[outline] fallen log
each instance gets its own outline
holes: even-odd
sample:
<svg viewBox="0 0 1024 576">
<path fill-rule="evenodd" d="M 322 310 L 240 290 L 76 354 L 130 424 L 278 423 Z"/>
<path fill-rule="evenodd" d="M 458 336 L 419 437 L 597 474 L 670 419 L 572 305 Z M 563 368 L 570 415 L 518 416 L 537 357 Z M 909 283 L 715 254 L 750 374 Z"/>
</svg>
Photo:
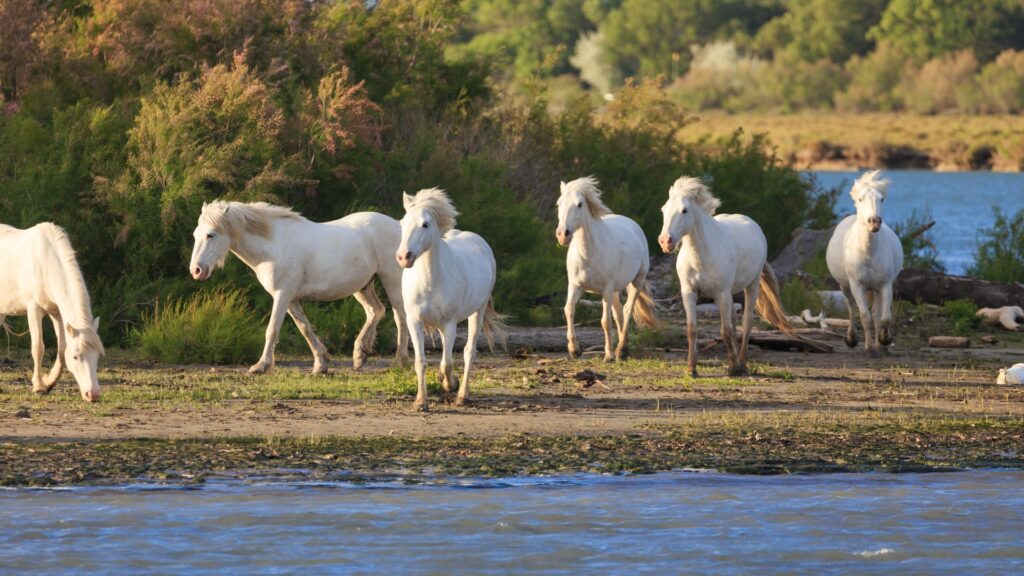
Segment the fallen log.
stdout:
<svg viewBox="0 0 1024 576">
<path fill-rule="evenodd" d="M 975 302 L 978 306 L 997 308 L 1004 306 L 1011 302 L 1024 302 L 1024 284 L 1016 283 L 996 283 L 963 276 L 948 275 L 923 269 L 906 269 L 901 272 L 894 284 L 894 289 L 899 299 L 936 304 L 941 304 L 948 300 L 965 299 Z"/>
<path fill-rule="evenodd" d="M 752 331 L 750 338 L 750 343 L 765 349 L 780 350 L 786 351 L 793 350 L 816 353 L 831 353 L 835 350 L 832 346 L 825 343 L 795 335 L 789 335 L 782 333 L 758 331 Z"/>
<path fill-rule="evenodd" d="M 967 337 L 947 336 L 931 336 L 928 341 L 928 346 L 934 348 L 942 348 L 965 349 L 970 347 L 970 341 Z"/>
</svg>

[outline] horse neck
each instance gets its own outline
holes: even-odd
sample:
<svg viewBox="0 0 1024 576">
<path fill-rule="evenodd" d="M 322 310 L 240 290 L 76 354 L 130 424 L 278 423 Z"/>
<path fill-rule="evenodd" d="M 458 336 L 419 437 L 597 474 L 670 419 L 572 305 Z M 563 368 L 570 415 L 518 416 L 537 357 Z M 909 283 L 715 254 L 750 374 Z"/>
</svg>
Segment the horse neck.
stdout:
<svg viewBox="0 0 1024 576">
<path fill-rule="evenodd" d="M 418 269 L 420 279 L 423 285 L 436 286 L 439 280 L 443 280 L 445 277 L 444 271 L 448 266 L 454 257 L 450 247 L 441 235 L 437 233 L 434 243 L 420 256 L 415 265 Z"/>
<path fill-rule="evenodd" d="M 878 234 L 870 232 L 867 227 L 861 224 L 859 220 L 856 220 L 848 233 L 848 244 L 852 244 L 859 254 L 871 255 L 878 245 L 877 238 Z"/>
<path fill-rule="evenodd" d="M 91 326 L 93 320 L 90 301 L 80 269 L 64 252 L 71 248 L 58 246 L 56 241 L 51 240 L 50 248 L 53 257 L 47 259 L 45 265 L 49 267 L 46 271 L 47 277 L 51 279 L 46 288 L 51 298 L 57 305 L 64 324 L 69 324 L 77 328 L 86 328 Z"/>
<path fill-rule="evenodd" d="M 272 233 L 270 239 L 244 231 L 231 241 L 230 251 L 251 268 L 255 268 L 259 264 L 269 261 L 272 257 L 271 250 L 272 239 L 281 237 L 276 233 L 280 222 L 276 221 L 271 224 Z"/>
<path fill-rule="evenodd" d="M 580 228 L 581 233 L 579 237 L 578 252 L 583 258 L 598 255 L 604 252 L 603 247 L 607 242 L 608 237 L 607 230 L 607 225 L 601 217 L 595 217 L 587 211 L 583 225 Z"/>
<path fill-rule="evenodd" d="M 725 240 L 718 222 L 709 214 L 703 210 L 696 208 L 692 210 L 694 214 L 694 222 L 690 233 L 683 237 L 681 251 L 686 253 L 688 261 L 693 263 L 694 267 L 701 267 L 701 262 L 706 258 L 710 258 L 713 253 Z"/>
</svg>

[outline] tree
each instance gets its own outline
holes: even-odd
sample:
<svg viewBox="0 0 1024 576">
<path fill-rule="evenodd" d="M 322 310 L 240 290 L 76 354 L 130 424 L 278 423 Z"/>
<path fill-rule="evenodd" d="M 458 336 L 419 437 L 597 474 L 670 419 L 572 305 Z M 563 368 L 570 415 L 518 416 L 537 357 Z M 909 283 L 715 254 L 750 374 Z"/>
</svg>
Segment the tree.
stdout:
<svg viewBox="0 0 1024 576">
<path fill-rule="evenodd" d="M 877 24 L 888 0 L 789 0 L 786 4 L 786 12 L 770 21 L 757 31 L 753 44 L 754 48 L 766 54 L 783 52 L 792 57 L 807 61 L 829 59 L 837 63 L 845 62 L 851 55 L 868 53 L 873 44 L 867 37 L 868 29 Z"/>
<path fill-rule="evenodd" d="M 0 103 L 4 100 L 17 100 L 27 87 L 27 80 L 39 52 L 38 47 L 32 36 L 37 26 L 44 19 L 44 10 L 41 2 L 37 0 L 0 0 Z"/>
<path fill-rule="evenodd" d="M 981 62 L 988 62 L 1004 49 L 1024 47 L 1024 7 L 1018 0 L 991 0 L 967 2 L 960 0 L 891 0 L 885 10 L 879 23 L 868 32 L 870 39 L 890 42 L 916 61 L 922 62 L 948 52 L 972 48 Z"/>
</svg>

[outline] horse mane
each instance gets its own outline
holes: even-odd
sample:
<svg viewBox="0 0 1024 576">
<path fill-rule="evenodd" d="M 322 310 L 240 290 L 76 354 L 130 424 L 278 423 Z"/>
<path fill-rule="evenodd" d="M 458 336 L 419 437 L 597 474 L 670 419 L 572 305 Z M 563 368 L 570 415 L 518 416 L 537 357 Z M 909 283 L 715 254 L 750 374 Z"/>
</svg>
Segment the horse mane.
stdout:
<svg viewBox="0 0 1024 576">
<path fill-rule="evenodd" d="M 595 218 L 600 218 L 613 212 L 604 204 L 601 197 L 602 193 L 600 189 L 598 180 L 593 175 L 576 179 L 564 185 L 566 191 L 571 190 L 578 191 L 584 198 L 591 216 Z"/>
<path fill-rule="evenodd" d="M 693 200 L 710 215 L 714 215 L 716 211 L 721 205 L 721 200 L 714 196 L 709 189 L 699 178 L 683 176 L 676 180 L 669 192 L 670 198 L 688 198 Z"/>
<path fill-rule="evenodd" d="M 881 178 L 882 170 L 873 170 L 865 173 L 858 178 L 854 183 L 851 189 L 851 197 L 857 198 L 868 190 L 875 190 L 884 197 L 887 195 L 888 188 L 890 184 L 890 180 Z"/>
<path fill-rule="evenodd" d="M 450 199 L 443 189 L 435 188 L 421 190 L 412 196 L 405 195 L 405 205 L 406 211 L 418 207 L 428 211 L 436 222 L 439 232 L 442 236 L 455 227 L 456 223 L 456 217 L 460 214 L 453 205 Z"/>
<path fill-rule="evenodd" d="M 38 225 L 54 250 L 64 273 L 65 286 L 80 325 L 76 325 L 71 319 L 65 319 L 66 323 L 70 325 L 81 333 L 82 343 L 83 348 L 97 350 L 100 354 L 104 354 L 104 347 L 96 331 L 93 327 L 93 317 L 91 309 L 91 301 L 79 266 L 76 258 L 76 254 L 64 229 L 49 222 Z"/>
<path fill-rule="evenodd" d="M 286 218 L 296 220 L 302 220 L 303 216 L 289 207 L 284 207 L 261 202 L 246 203 L 231 201 L 218 200 L 204 205 L 199 222 L 219 230 L 223 230 L 233 238 L 238 238 L 242 233 L 246 232 L 266 238 L 270 238 L 272 222 L 277 219 Z"/>
</svg>

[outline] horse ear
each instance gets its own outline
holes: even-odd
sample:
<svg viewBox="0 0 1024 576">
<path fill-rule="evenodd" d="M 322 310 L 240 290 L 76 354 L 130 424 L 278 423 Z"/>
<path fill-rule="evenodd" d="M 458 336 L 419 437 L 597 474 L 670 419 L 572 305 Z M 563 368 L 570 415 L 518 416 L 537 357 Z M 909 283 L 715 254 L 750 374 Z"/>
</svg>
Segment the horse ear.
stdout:
<svg viewBox="0 0 1024 576">
<path fill-rule="evenodd" d="M 91 325 L 91 326 L 94 331 L 98 331 L 100 318 L 96 317 L 93 321 Z"/>
<path fill-rule="evenodd" d="M 562 181 L 560 181 L 560 193 L 563 194 L 565 193 L 566 189 L 566 182 Z"/>
<path fill-rule="evenodd" d="M 403 191 L 403 205 L 406 210 L 408 210 L 412 207 L 413 203 L 413 196 L 409 195 L 407 192 Z"/>
<path fill-rule="evenodd" d="M 69 323 L 65 324 L 65 329 L 69 337 L 73 337 L 76 333 L 76 329 Z"/>
<path fill-rule="evenodd" d="M 202 210 L 205 211 L 208 205 L 205 201 L 204 201 L 202 205 Z"/>
</svg>

